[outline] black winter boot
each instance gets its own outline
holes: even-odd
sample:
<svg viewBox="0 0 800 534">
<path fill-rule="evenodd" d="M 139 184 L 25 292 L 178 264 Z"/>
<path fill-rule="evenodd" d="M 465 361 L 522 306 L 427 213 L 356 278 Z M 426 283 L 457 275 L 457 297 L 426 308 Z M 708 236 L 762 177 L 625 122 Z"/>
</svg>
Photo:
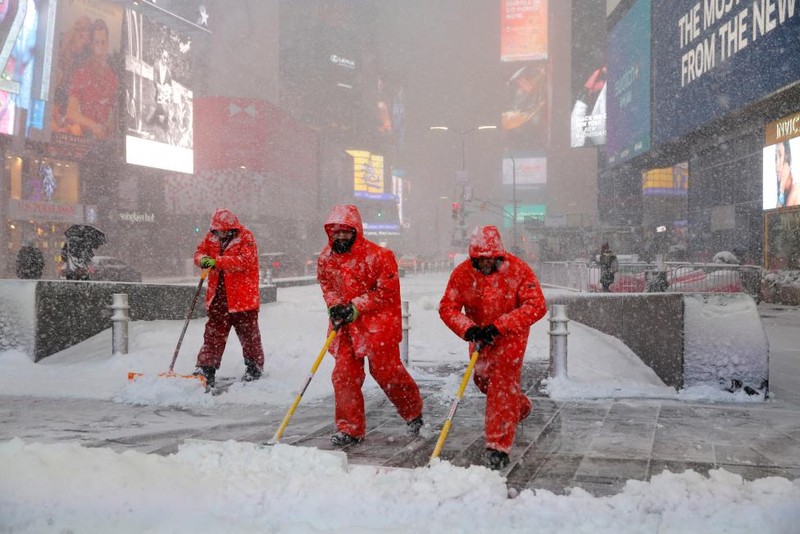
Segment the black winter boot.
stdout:
<svg viewBox="0 0 800 534">
<path fill-rule="evenodd" d="M 216 370 L 214 367 L 206 366 L 198 366 L 193 373 L 194 376 L 201 376 L 205 377 L 206 381 L 206 385 L 209 387 L 213 387 L 215 383 L 215 376 Z"/>
<path fill-rule="evenodd" d="M 250 382 L 255 381 L 260 379 L 262 375 L 262 370 L 252 361 L 246 359 L 246 371 L 241 380 L 244 382 Z"/>
<path fill-rule="evenodd" d="M 507 453 L 493 449 L 487 449 L 486 463 L 489 468 L 493 470 L 498 470 L 502 469 L 508 465 L 510 461 Z"/>
<path fill-rule="evenodd" d="M 408 435 L 413 436 L 419 436 L 421 428 L 423 427 L 424 423 L 422 416 L 420 415 L 414 419 L 407 422 L 407 431 Z"/>
<path fill-rule="evenodd" d="M 363 441 L 363 437 L 359 438 L 340 431 L 331 436 L 331 443 L 335 446 L 339 447 L 343 447 L 359 443 Z"/>
</svg>

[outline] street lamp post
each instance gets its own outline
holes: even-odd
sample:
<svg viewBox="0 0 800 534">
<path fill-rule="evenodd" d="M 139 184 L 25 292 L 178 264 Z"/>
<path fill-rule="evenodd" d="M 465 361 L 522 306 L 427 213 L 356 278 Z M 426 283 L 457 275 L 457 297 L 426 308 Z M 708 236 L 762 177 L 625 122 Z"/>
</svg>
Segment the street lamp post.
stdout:
<svg viewBox="0 0 800 534">
<path fill-rule="evenodd" d="M 455 199 L 456 203 L 465 201 L 466 184 L 468 181 L 466 177 L 466 138 L 468 133 L 484 130 L 493 130 L 497 129 L 497 125 L 481 125 L 467 129 L 456 129 L 445 126 L 431 126 L 428 130 L 452 131 L 460 135 L 461 141 L 461 178 L 464 182 L 460 188 L 456 187 Z M 461 210 L 461 216 L 458 225 L 462 230 L 462 234 L 465 227 L 464 213 L 462 205 Z M 454 240 L 455 238 L 455 228 L 454 230 Z"/>
<path fill-rule="evenodd" d="M 508 155 L 512 162 L 512 201 L 513 219 L 512 223 L 513 243 L 513 252 L 515 255 L 519 254 L 518 245 L 518 238 L 517 219 L 518 217 L 516 193 L 516 162 L 513 156 Z"/>
<path fill-rule="evenodd" d="M 456 129 L 445 126 L 432 126 L 428 128 L 431 130 L 452 131 L 460 135 L 461 139 L 461 171 L 465 173 L 466 147 L 466 135 L 472 132 L 483 130 L 493 130 L 497 129 L 497 125 L 483 125 L 467 129 Z"/>
</svg>

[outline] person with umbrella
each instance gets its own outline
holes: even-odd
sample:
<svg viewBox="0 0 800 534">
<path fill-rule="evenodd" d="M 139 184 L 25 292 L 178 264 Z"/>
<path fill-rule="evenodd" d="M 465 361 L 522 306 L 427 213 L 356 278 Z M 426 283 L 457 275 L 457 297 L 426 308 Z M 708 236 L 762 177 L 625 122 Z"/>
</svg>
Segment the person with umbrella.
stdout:
<svg viewBox="0 0 800 534">
<path fill-rule="evenodd" d="M 92 225 L 82 224 L 77 224 L 72 226 L 65 231 L 66 240 L 61 250 L 61 258 L 64 263 L 64 275 L 67 280 L 89 280 L 91 269 L 91 263 L 94 256 L 94 249 L 106 243 L 106 236 L 102 231 Z"/>
</svg>

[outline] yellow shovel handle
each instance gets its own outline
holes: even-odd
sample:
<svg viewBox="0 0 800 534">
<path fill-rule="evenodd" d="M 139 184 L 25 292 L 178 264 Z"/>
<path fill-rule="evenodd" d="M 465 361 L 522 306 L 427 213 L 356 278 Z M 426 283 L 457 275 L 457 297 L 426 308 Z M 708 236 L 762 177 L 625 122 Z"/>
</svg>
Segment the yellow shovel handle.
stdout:
<svg viewBox="0 0 800 534">
<path fill-rule="evenodd" d="M 444 424 L 436 445 L 432 454 L 430 460 L 437 458 L 440 454 L 444 443 L 452 425 L 452 421 L 460 401 L 463 395 L 475 365 L 479 356 L 479 350 L 475 350 L 472 354 L 468 367 L 463 377 L 455 399 L 451 407 L 450 411 Z"/>
<path fill-rule="evenodd" d="M 273 444 L 279 442 L 302 397 L 309 385 L 311 381 L 334 338 L 336 334 L 336 330 L 332 330 L 329 335 L 317 358 L 313 364 L 303 386 L 290 407 L 281 424 L 273 437 L 269 443 Z"/>
</svg>

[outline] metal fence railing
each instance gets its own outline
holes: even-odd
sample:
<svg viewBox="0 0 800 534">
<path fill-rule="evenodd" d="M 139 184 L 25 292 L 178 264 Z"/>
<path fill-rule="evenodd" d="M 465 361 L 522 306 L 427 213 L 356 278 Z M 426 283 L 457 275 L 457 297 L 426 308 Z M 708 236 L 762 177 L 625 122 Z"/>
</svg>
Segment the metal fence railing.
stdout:
<svg viewBox="0 0 800 534">
<path fill-rule="evenodd" d="M 715 292 L 723 293 L 745 292 L 760 300 L 760 288 L 762 273 L 761 266 L 674 262 L 667 262 L 660 269 L 656 264 L 640 263 L 620 263 L 610 290 L 614 292 Z M 600 267 L 594 263 L 588 265 L 583 262 L 569 261 L 571 262 L 544 262 L 540 265 L 538 275 L 542 283 L 551 286 L 591 292 L 602 291 L 600 283 Z"/>
</svg>

